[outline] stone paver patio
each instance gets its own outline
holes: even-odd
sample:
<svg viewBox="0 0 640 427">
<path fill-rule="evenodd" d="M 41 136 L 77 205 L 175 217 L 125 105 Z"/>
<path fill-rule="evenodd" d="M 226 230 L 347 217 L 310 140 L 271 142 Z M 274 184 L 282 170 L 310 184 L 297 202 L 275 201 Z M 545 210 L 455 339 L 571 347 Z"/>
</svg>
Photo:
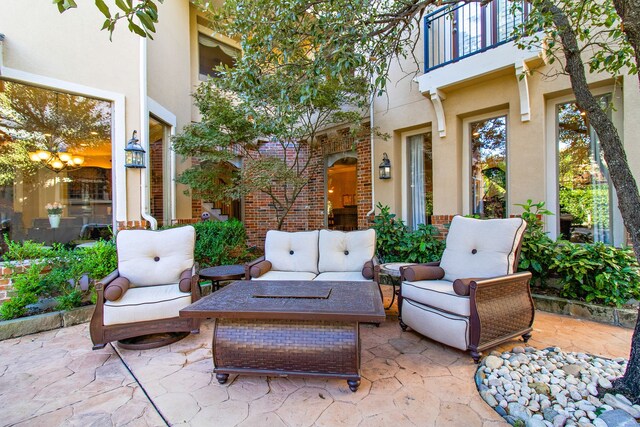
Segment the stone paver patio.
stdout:
<svg viewBox="0 0 640 427">
<path fill-rule="evenodd" d="M 178 426 L 355 426 L 508 426 L 479 396 L 472 378 L 477 367 L 468 354 L 441 345 L 412 332 L 401 332 L 394 311 L 388 311 L 387 321 L 378 328 L 368 324 L 361 327 L 362 351 L 362 383 L 357 393 L 352 393 L 344 380 L 231 376 L 227 384 L 219 385 L 212 374 L 211 343 L 213 321 L 204 322 L 200 332 L 168 347 L 144 351 L 115 350 L 111 345 L 100 351 L 92 351 L 87 324 L 23 337 L 0 342 L 0 426 L 108 425 L 159 426 L 168 424 Z M 537 312 L 531 345 L 538 348 L 559 346 L 566 351 L 581 351 L 609 357 L 628 357 L 632 330 Z M 514 341 L 496 349 L 505 351 L 522 341 Z"/>
</svg>

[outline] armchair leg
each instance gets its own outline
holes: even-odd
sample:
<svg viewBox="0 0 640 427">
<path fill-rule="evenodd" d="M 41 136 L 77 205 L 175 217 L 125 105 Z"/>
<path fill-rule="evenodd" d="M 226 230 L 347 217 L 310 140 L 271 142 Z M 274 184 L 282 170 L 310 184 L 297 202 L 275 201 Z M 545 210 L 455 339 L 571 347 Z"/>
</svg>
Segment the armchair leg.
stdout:
<svg viewBox="0 0 640 427">
<path fill-rule="evenodd" d="M 478 364 L 480 359 L 481 353 L 480 353 L 475 350 L 471 350 L 470 352 L 475 364 Z"/>
<path fill-rule="evenodd" d="M 408 326 L 400 319 L 399 318 L 399 323 L 402 330 L 405 331 L 407 330 Z"/>
<path fill-rule="evenodd" d="M 92 350 L 97 350 L 102 349 L 107 345 L 105 344 L 95 344 L 94 346 L 93 344 Z"/>
<path fill-rule="evenodd" d="M 531 333 L 526 333 L 521 336 L 526 344 L 531 337 L 532 336 Z"/>
</svg>

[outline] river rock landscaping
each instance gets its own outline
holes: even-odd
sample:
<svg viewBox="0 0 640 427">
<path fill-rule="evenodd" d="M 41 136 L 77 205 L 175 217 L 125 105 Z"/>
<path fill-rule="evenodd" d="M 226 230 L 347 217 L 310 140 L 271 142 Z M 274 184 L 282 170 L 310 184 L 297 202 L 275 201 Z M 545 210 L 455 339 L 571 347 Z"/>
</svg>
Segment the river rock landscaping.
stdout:
<svg viewBox="0 0 640 427">
<path fill-rule="evenodd" d="M 583 353 L 566 353 L 556 346 L 540 350 L 530 347 L 517 346 L 510 352 L 499 353 L 493 352 L 485 358 L 476 373 L 476 384 L 483 399 L 512 425 L 531 427 L 560 427 L 564 426 L 601 427 L 626 427 L 639 426 L 640 412 L 640 405 L 634 405 L 622 395 L 606 393 L 603 397 L 598 397 L 600 390 L 604 391 L 612 387 L 611 381 L 623 375 L 626 369 L 627 360 L 622 358 L 608 359 Z"/>
</svg>

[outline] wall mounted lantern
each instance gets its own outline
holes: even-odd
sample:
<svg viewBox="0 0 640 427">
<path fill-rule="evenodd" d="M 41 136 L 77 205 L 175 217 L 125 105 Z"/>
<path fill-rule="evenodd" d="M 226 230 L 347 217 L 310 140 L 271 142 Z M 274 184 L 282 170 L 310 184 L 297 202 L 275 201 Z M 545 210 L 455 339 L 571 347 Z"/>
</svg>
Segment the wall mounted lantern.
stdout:
<svg viewBox="0 0 640 427">
<path fill-rule="evenodd" d="M 379 166 L 379 178 L 382 179 L 390 179 L 391 177 L 391 163 L 386 152 L 384 153 L 383 154 L 383 159 L 380 165 Z"/>
<path fill-rule="evenodd" d="M 144 163 L 145 157 L 144 158 L 145 151 L 139 143 L 139 141 L 136 136 L 138 132 L 134 130 L 132 137 L 129 141 L 125 149 L 125 168 L 146 168 Z"/>
</svg>

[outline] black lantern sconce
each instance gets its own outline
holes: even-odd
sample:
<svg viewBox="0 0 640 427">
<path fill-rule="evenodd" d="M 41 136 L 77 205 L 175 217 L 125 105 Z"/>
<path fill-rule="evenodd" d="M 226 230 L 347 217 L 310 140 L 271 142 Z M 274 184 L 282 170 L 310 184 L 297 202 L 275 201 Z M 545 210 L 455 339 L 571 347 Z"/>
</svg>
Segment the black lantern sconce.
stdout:
<svg viewBox="0 0 640 427">
<path fill-rule="evenodd" d="M 139 141 L 136 136 L 138 132 L 134 130 L 132 137 L 129 141 L 125 149 L 125 168 L 145 168 L 145 151 L 139 143 Z"/>
<path fill-rule="evenodd" d="M 391 163 L 386 152 L 384 153 L 383 154 L 383 159 L 379 166 L 379 178 L 382 179 L 390 179 L 391 177 Z"/>
</svg>

